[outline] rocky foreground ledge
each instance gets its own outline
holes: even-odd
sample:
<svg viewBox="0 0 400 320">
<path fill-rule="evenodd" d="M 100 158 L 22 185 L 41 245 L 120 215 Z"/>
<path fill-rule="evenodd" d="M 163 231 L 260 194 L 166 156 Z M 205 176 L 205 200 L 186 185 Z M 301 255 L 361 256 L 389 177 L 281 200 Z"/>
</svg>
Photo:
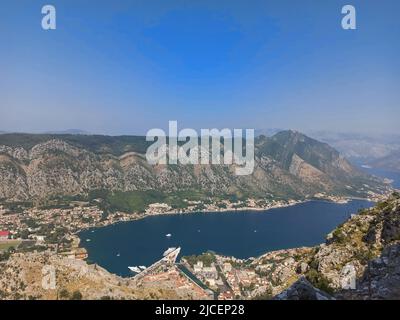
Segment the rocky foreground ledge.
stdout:
<svg viewBox="0 0 400 320">
<path fill-rule="evenodd" d="M 400 196 L 396 192 L 386 200 L 379 203 L 373 208 L 360 211 L 329 234 L 325 243 L 315 247 L 284 250 L 267 253 L 257 258 L 241 261 L 232 257 L 216 257 L 224 263 L 232 259 L 230 272 L 254 274 L 262 281 L 263 285 L 256 285 L 256 279 L 246 284 L 238 283 L 238 294 L 231 298 L 253 299 L 400 299 Z M 211 299 L 210 291 L 198 285 L 185 276 L 176 265 L 162 268 L 138 281 L 131 278 L 122 278 L 112 274 L 96 265 L 47 252 L 15 253 L 0 264 L 0 299 L 162 299 Z M 48 270 L 45 266 L 51 266 L 56 274 L 56 288 L 48 288 Z"/>
<path fill-rule="evenodd" d="M 277 296 L 278 299 L 306 299 L 311 297 L 317 299 L 329 299 L 333 298 L 340 299 L 400 299 L 400 196 L 396 192 L 387 200 L 379 203 L 373 208 L 362 211 L 337 228 L 328 235 L 326 243 L 315 248 L 313 254 L 308 257 L 304 257 L 309 269 L 301 279 L 297 281 L 284 293 Z M 352 283 L 351 271 L 355 271 L 355 282 Z M 326 291 L 322 294 L 318 289 L 312 290 L 310 285 Z"/>
</svg>

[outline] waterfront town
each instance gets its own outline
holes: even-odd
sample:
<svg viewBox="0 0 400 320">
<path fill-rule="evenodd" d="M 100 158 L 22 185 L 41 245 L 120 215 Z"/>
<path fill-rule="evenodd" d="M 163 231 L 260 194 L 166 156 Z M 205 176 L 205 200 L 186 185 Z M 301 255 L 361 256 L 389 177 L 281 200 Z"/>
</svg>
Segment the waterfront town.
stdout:
<svg viewBox="0 0 400 320">
<path fill-rule="evenodd" d="M 21 244 L 25 248 L 30 247 L 51 249 L 60 252 L 71 249 L 71 243 L 76 243 L 76 233 L 89 228 L 105 226 L 120 222 L 132 221 L 154 215 L 177 214 L 212 212 L 246 211 L 263 211 L 275 208 L 291 206 L 302 202 L 297 200 L 261 200 L 249 199 L 245 201 L 234 202 L 227 200 L 221 200 L 217 202 L 204 203 L 200 201 L 183 200 L 188 204 L 184 209 L 175 209 L 165 203 L 153 203 L 148 205 L 144 212 L 104 212 L 96 202 L 92 203 L 81 201 L 71 201 L 67 204 L 50 206 L 46 208 L 34 207 L 23 204 L 14 204 L 6 203 L 0 204 L 0 243 L 3 243 L 1 248 L 15 247 Z M 315 197 L 315 198 L 342 203 L 348 199 L 336 197 L 328 197 L 322 194 Z"/>
<path fill-rule="evenodd" d="M 180 297 L 190 298 L 227 300 L 232 299 L 253 299 L 269 297 L 280 292 L 288 283 L 307 271 L 308 265 L 298 265 L 300 251 L 302 259 L 310 252 L 297 249 L 292 252 L 286 251 L 270 253 L 262 257 L 245 260 L 221 256 L 211 252 L 198 256 L 184 257 L 176 264 L 177 254 L 172 260 L 163 258 L 152 266 L 129 279 L 129 287 L 146 288 L 146 292 L 152 292 L 152 296 L 159 297 L 156 292 L 162 287 L 162 292 L 177 292 L 175 288 L 180 288 Z M 86 266 L 87 253 L 85 249 L 80 247 L 78 232 L 90 228 L 106 226 L 114 223 L 139 219 L 152 215 L 169 214 L 184 214 L 179 210 L 175 210 L 165 203 L 151 203 L 143 213 L 106 212 L 95 205 L 87 202 L 71 201 L 68 206 L 42 208 L 25 206 L 24 204 L 15 204 L 3 203 L 0 207 L 0 263 L 7 265 L 7 261 L 23 261 L 21 254 L 35 261 L 41 261 L 43 256 L 49 257 L 63 266 L 67 265 Z M 299 201 L 274 201 L 249 199 L 248 201 L 233 203 L 225 199 L 217 203 L 207 204 L 191 201 L 184 212 L 196 212 L 199 207 L 204 208 L 198 212 L 220 212 L 240 210 L 262 210 L 293 205 Z M 93 272 L 112 277 L 108 272 L 95 265 Z M 342 202 L 347 199 L 331 198 L 330 201 Z M 283 261 L 279 265 L 268 261 Z M 118 283 L 124 282 L 115 275 L 111 275 L 116 277 Z M 136 292 L 132 298 L 142 296 Z"/>
</svg>

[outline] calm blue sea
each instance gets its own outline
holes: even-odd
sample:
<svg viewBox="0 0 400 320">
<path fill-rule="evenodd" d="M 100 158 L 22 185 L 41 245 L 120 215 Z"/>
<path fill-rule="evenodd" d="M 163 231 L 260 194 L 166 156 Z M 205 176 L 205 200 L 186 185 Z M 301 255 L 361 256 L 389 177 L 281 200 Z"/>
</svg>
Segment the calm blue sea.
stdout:
<svg viewBox="0 0 400 320">
<path fill-rule="evenodd" d="M 182 247 L 181 255 L 199 254 L 211 250 L 221 254 L 244 258 L 260 255 L 268 251 L 304 246 L 312 246 L 323 242 L 327 233 L 362 208 L 370 207 L 372 203 L 360 200 L 355 200 L 345 204 L 339 204 L 321 201 L 313 201 L 290 207 L 273 209 L 265 212 L 196 213 L 192 214 L 148 217 L 141 220 L 116 224 L 98 229 L 88 230 L 81 233 L 82 245 L 88 250 L 89 260 L 98 264 L 113 273 L 123 276 L 130 276 L 129 266 L 149 265 L 161 258 L 163 252 L 169 247 L 178 246 Z M 171 238 L 165 235 L 172 234 Z"/>
</svg>

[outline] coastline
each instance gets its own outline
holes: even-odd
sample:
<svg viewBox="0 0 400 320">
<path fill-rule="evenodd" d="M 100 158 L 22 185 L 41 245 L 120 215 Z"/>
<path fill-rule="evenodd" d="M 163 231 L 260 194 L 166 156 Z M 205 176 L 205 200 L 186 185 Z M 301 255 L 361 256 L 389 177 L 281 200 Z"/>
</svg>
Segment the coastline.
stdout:
<svg viewBox="0 0 400 320">
<path fill-rule="evenodd" d="M 98 224 L 93 226 L 89 226 L 81 229 L 74 232 L 73 235 L 77 235 L 84 231 L 105 227 L 122 223 L 136 221 L 144 219 L 151 217 L 162 216 L 177 215 L 200 214 L 214 214 L 219 213 L 240 212 L 244 211 L 255 212 L 261 212 L 268 211 L 274 209 L 283 208 L 305 203 L 312 201 L 323 201 L 335 203 L 348 203 L 346 202 L 337 202 L 329 200 L 319 199 L 307 199 L 305 200 L 292 200 L 293 202 L 289 204 L 272 206 L 266 207 L 253 207 L 231 208 L 223 208 L 211 210 L 203 209 L 205 210 L 185 211 L 175 210 L 157 213 L 139 215 L 138 213 L 126 213 L 118 212 L 115 214 L 123 214 L 125 218 L 128 214 L 128 216 L 132 216 L 131 218 L 115 221 L 108 223 Z M 359 199 L 362 200 L 370 200 L 368 199 Z"/>
<path fill-rule="evenodd" d="M 140 220 L 151 217 L 160 216 L 178 215 L 199 214 L 206 214 L 227 213 L 232 212 L 232 213 L 249 211 L 247 212 L 265 212 L 270 210 L 289 207 L 298 205 L 310 202 L 315 201 L 339 204 L 346 204 L 351 201 L 355 200 L 359 200 L 372 202 L 376 202 L 376 200 L 368 198 L 354 197 L 348 197 L 339 199 L 317 198 L 298 200 L 287 200 L 287 203 L 283 204 L 282 203 L 275 205 L 264 207 L 252 207 L 230 208 L 209 209 L 189 211 L 174 210 L 156 213 L 146 214 L 130 213 L 126 213 L 118 212 L 115 214 L 122 214 L 126 219 L 115 221 L 111 221 L 108 223 L 103 223 L 83 228 L 73 233 L 73 235 L 79 236 L 78 234 L 84 231 L 90 230 L 94 230 L 100 228 L 127 222 L 131 222 Z"/>
<path fill-rule="evenodd" d="M 154 204 L 149 206 L 145 213 L 133 213 L 115 212 L 107 214 L 97 206 L 91 206 L 75 203 L 75 206 L 71 208 L 62 208 L 41 210 L 35 208 L 24 211 L 23 217 L 25 220 L 31 217 L 40 218 L 42 221 L 55 223 L 56 227 L 61 227 L 67 224 L 69 228 L 64 230 L 59 237 L 63 237 L 69 240 L 72 245 L 67 245 L 57 247 L 52 242 L 47 242 L 47 238 L 53 236 L 45 233 L 37 233 L 29 237 L 30 241 L 51 251 L 60 252 L 81 258 L 85 256 L 83 251 L 86 250 L 82 241 L 87 241 L 81 234 L 86 231 L 90 230 L 94 232 L 98 229 L 125 222 L 130 222 L 156 216 L 175 215 L 213 214 L 222 213 L 228 214 L 233 213 L 267 213 L 269 210 L 289 207 L 312 202 L 324 202 L 341 204 L 345 204 L 352 200 L 356 200 L 373 201 L 377 200 L 377 195 L 373 200 L 372 197 L 358 198 L 330 196 L 320 197 L 306 198 L 299 200 L 287 199 L 289 200 L 276 200 L 256 199 L 250 198 L 245 201 L 233 202 L 226 200 L 206 204 L 202 203 L 188 202 L 188 206 L 183 209 L 173 209 L 165 204 Z M 4 223 L 15 226 L 12 229 L 16 231 L 23 230 L 27 227 L 21 219 L 21 215 L 9 215 Z"/>
<path fill-rule="evenodd" d="M 260 252 L 258 253 L 253 253 L 245 258 L 241 255 L 241 254 L 229 256 L 232 257 L 239 257 L 239 259 L 243 259 L 247 260 L 251 258 L 255 259 L 256 258 L 269 253 L 271 252 L 278 251 L 287 250 L 284 248 L 293 249 L 291 248 L 305 247 L 303 246 L 309 247 L 314 245 L 314 243 L 310 244 L 311 243 L 293 244 L 293 243 L 289 246 L 285 245 L 281 247 L 273 248 L 266 248 Z M 323 205 L 323 203 L 329 204 L 329 203 L 333 204 L 337 204 L 340 206 L 335 206 L 337 211 L 342 211 L 343 213 L 345 209 L 341 209 L 340 209 L 344 204 L 344 208 L 347 206 L 342 202 L 344 201 L 331 201 L 324 199 L 307 199 L 307 200 L 296 202 L 298 203 L 293 203 L 289 206 L 289 205 L 284 206 L 286 207 L 294 206 L 298 204 L 303 204 L 308 203 L 312 206 L 314 207 L 314 203 L 317 207 Z M 91 241 L 95 241 L 96 235 L 89 232 L 96 232 L 96 229 L 92 229 L 90 230 L 78 235 L 80 236 L 82 241 L 84 241 L 80 244 L 85 248 L 90 251 L 94 248 L 92 244 L 86 244 L 85 240 L 90 239 Z M 240 214 L 241 218 L 239 219 L 244 219 L 243 221 L 245 220 L 247 216 L 246 214 L 251 212 L 256 213 L 252 216 L 254 217 L 259 212 L 263 212 L 267 213 L 269 211 L 267 210 L 263 210 L 259 208 L 256 208 L 256 210 L 249 210 L 247 213 L 239 213 L 244 211 L 242 210 L 238 210 L 232 211 L 232 210 L 229 212 L 233 213 L 237 212 L 238 213 Z M 341 219 L 345 219 L 346 220 L 341 220 L 332 225 L 332 228 L 330 228 L 325 231 L 324 232 L 322 237 L 325 239 L 325 236 L 340 223 L 347 221 L 348 217 L 349 219 L 351 215 L 347 215 L 344 218 L 343 214 Z M 357 205 L 358 201 L 354 199 L 355 203 L 354 205 L 351 204 L 353 199 L 348 199 L 347 202 L 351 207 L 352 205 L 354 210 L 350 211 L 353 213 L 356 213 L 358 209 L 356 208 L 361 208 Z M 295 213 L 297 212 L 301 213 L 307 211 L 309 211 L 308 206 L 303 208 L 303 206 L 299 206 L 299 211 L 296 209 L 292 209 L 295 211 L 291 211 Z M 279 219 L 280 214 L 281 210 L 277 210 L 277 211 L 271 213 L 264 216 L 268 216 L 271 215 L 275 216 L 274 220 Z M 362 200 L 367 201 L 369 202 L 365 204 L 361 204 L 361 206 L 366 208 L 373 204 L 367 200 L 371 200 L 369 199 L 364 199 Z M 177 215 L 188 214 L 186 213 L 178 213 L 174 212 L 176 213 L 164 213 L 160 215 Z M 106 234 L 110 235 L 110 230 L 117 230 L 119 229 L 114 229 L 104 228 Z M 217 213 L 227 213 L 225 212 L 230 210 L 220 210 L 222 211 L 213 212 L 214 214 Z M 121 249 L 122 251 L 115 251 L 117 254 L 117 252 L 121 252 L 122 255 L 126 256 L 126 251 L 124 254 L 124 249 Z M 96 257 L 91 255 L 88 259 L 94 259 L 94 261 L 99 261 L 94 258 Z M 223 253 L 226 254 L 226 252 L 224 251 L 217 251 L 219 250 L 215 251 L 218 252 L 220 256 L 222 252 Z M 151 224 L 154 223 L 150 220 L 149 220 L 145 223 L 147 224 Z M 175 245 L 179 246 L 184 244 L 180 242 L 175 244 Z M 206 244 L 203 249 L 206 250 L 207 249 L 204 249 L 210 247 Z M 166 234 L 167 232 L 172 230 L 165 230 L 165 232 L 160 234 Z M 151 262 L 147 261 L 143 263 L 146 265 Z M 206 219 L 207 215 L 203 215 L 203 218 Z M 220 219 L 216 217 L 220 215 L 215 215 L 215 219 Z M 130 227 L 126 226 L 125 225 L 124 229 Z M 350 210 L 346 210 L 347 214 Z M 133 224 L 131 228 L 135 228 Z M 114 249 L 110 250 L 114 253 Z M 320 243 L 318 239 L 318 242 L 314 242 L 316 243 Z M 207 213 L 213 213 L 211 212 L 204 212 Z M 230 216 L 228 213 L 226 216 Z M 322 215 L 318 215 L 322 217 L 324 216 Z M 174 234 L 176 233 L 174 232 L 170 232 Z M 120 274 L 117 271 L 116 274 Z M 251 229 L 251 233 L 252 231 L 254 229 Z M 300 218 L 295 218 L 298 219 L 302 219 Z M 109 271 L 112 272 L 116 272 L 114 271 Z M 271 208 L 269 209 L 273 209 L 275 208 Z M 179 217 L 179 221 L 181 221 Z M 190 215 L 193 216 L 194 218 L 194 215 Z M 321 212 L 321 210 L 318 211 Z M 301 214 L 300 217 L 302 217 Z M 324 218 L 319 218 L 322 219 Z M 159 221 L 161 220 L 156 220 Z M 100 233 L 101 235 L 101 230 Z"/>
</svg>

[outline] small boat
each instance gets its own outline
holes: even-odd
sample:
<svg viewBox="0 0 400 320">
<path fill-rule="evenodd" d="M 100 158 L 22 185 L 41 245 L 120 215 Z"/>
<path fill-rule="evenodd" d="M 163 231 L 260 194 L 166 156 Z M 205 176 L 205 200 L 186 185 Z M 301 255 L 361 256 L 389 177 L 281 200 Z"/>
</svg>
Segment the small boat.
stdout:
<svg viewBox="0 0 400 320">
<path fill-rule="evenodd" d="M 140 273 L 141 271 L 139 267 L 128 267 L 129 270 L 135 273 Z"/>
<path fill-rule="evenodd" d="M 120 254 L 118 252 L 117 257 L 120 257 Z"/>
<path fill-rule="evenodd" d="M 166 237 L 171 237 L 173 235 L 169 234 L 166 234 Z"/>
<path fill-rule="evenodd" d="M 90 239 L 86 239 L 86 242 L 90 242 L 92 240 Z"/>
<path fill-rule="evenodd" d="M 146 266 L 139 266 L 139 269 L 144 270 L 146 269 Z"/>
</svg>

